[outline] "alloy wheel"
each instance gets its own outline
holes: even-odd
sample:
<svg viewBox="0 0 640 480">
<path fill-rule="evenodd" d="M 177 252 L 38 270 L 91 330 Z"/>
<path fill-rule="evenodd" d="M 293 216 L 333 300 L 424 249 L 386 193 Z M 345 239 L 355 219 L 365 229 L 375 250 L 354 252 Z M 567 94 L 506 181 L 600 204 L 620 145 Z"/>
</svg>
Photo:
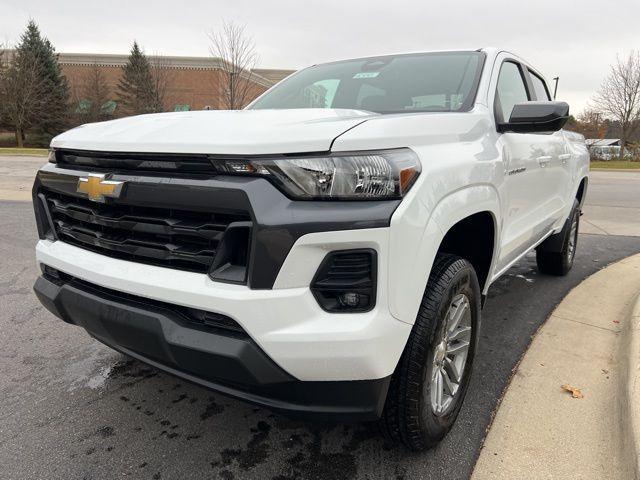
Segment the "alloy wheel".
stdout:
<svg viewBox="0 0 640 480">
<path fill-rule="evenodd" d="M 567 250 L 569 263 L 571 263 L 575 254 L 577 241 L 578 219 L 577 214 L 573 219 L 569 236 L 568 248 Z"/>
<path fill-rule="evenodd" d="M 434 349 L 432 364 L 432 373 L 430 381 L 430 397 L 431 409 L 436 416 L 446 415 L 454 404 L 455 397 L 462 383 L 471 341 L 472 325 L 470 302 L 465 294 L 457 294 L 453 298 L 447 311 L 444 324 L 440 338 Z"/>
</svg>

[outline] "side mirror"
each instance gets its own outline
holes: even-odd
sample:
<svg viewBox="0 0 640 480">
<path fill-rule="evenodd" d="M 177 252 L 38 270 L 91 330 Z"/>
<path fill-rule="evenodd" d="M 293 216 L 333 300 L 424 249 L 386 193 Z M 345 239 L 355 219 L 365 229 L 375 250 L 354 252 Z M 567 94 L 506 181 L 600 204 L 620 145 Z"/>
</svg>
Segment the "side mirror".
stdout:
<svg viewBox="0 0 640 480">
<path fill-rule="evenodd" d="M 509 121 L 498 125 L 498 130 L 502 132 L 530 133 L 543 132 L 551 132 L 560 130 L 565 124 L 569 117 L 569 106 L 566 102 L 546 101 L 533 101 L 516 104 L 513 108 Z"/>
</svg>

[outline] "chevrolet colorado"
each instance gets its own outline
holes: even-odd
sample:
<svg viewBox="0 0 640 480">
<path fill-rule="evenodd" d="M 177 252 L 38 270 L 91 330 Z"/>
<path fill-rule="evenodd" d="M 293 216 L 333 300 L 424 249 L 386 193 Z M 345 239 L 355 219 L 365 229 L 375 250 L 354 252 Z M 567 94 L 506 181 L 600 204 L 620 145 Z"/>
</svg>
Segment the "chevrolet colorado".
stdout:
<svg viewBox="0 0 640 480">
<path fill-rule="evenodd" d="M 540 272 L 565 275 L 574 261 L 580 212 L 587 188 L 588 156 L 582 136 L 562 130 L 568 116 L 568 104 L 552 101 L 543 75 L 516 55 L 495 49 L 378 56 L 321 64 L 301 70 L 270 89 L 242 111 L 199 111 L 143 115 L 77 127 L 52 139 L 49 162 L 38 172 L 32 192 L 39 236 L 36 253 L 42 273 L 33 287 L 40 301 L 62 320 L 85 328 L 91 336 L 125 354 L 213 390 L 290 414 L 346 420 L 378 420 L 385 435 L 417 451 L 441 440 L 455 421 L 467 389 L 479 336 L 481 307 L 490 284 L 534 247 Z"/>
</svg>

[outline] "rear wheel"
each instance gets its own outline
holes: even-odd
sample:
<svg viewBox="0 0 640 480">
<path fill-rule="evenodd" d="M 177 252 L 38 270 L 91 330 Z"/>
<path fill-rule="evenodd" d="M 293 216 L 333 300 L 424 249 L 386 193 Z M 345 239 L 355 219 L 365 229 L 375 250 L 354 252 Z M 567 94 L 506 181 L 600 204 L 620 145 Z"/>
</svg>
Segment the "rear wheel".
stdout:
<svg viewBox="0 0 640 480">
<path fill-rule="evenodd" d="M 540 272 L 552 275 L 563 276 L 567 274 L 572 267 L 574 260 L 577 246 L 580 212 L 578 200 L 574 200 L 574 204 L 570 214 L 563 227 L 562 231 L 552 236 L 540 245 L 536 250 L 536 258 L 538 269 Z"/>
<path fill-rule="evenodd" d="M 451 428 L 460 410 L 467 389 L 474 356 L 480 316 L 480 289 L 474 269 L 468 261 L 453 255 L 443 254 L 436 258 L 417 317 L 403 354 L 393 375 L 382 418 L 380 422 L 383 432 L 388 438 L 401 443 L 413 450 L 423 450 L 434 445 L 444 437 Z"/>
</svg>

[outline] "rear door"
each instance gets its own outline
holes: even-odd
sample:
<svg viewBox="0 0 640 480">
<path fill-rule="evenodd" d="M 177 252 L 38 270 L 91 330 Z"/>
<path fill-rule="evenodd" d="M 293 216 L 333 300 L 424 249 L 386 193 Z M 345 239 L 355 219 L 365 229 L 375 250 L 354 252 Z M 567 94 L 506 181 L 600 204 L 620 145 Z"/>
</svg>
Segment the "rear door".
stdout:
<svg viewBox="0 0 640 480">
<path fill-rule="evenodd" d="M 548 134 L 541 134 L 546 136 L 551 158 L 547 164 L 544 176 L 546 182 L 549 182 L 549 192 L 548 205 L 549 215 L 557 220 L 564 215 L 566 205 L 568 200 L 572 193 L 571 191 L 572 181 L 571 174 L 573 167 L 572 155 L 567 141 L 562 130 Z M 548 88 L 544 79 L 531 68 L 529 66 L 526 71 L 531 88 L 532 93 L 537 101 L 552 101 Z"/>
</svg>

